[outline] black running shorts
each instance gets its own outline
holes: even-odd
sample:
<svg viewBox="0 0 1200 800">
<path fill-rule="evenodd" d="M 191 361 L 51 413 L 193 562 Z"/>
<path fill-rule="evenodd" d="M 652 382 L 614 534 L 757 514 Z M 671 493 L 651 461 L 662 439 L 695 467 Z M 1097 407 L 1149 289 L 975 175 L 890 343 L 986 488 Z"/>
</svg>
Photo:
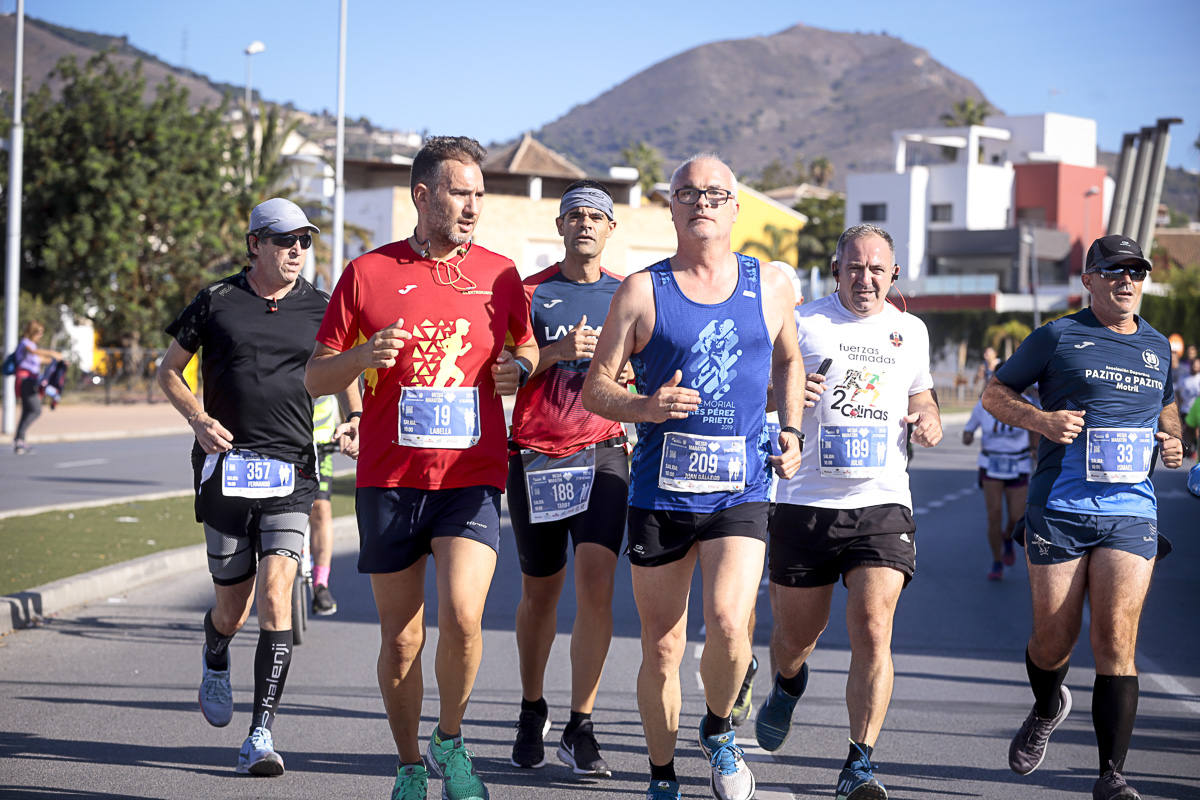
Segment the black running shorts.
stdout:
<svg viewBox="0 0 1200 800">
<path fill-rule="evenodd" d="M 915 526 L 910 509 L 900 504 L 885 504 L 856 509 L 833 509 L 779 503 L 771 521 L 768 566 L 771 581 L 782 586 L 811 587 L 831 585 L 856 566 L 889 566 L 903 573 L 906 586 L 915 572 Z"/>
<path fill-rule="evenodd" d="M 658 566 L 674 562 L 684 557 L 696 542 L 732 536 L 740 536 L 766 541 L 769 503 L 764 501 L 742 503 L 713 513 L 702 513 L 667 510 L 652 510 L 630 507 L 628 523 L 629 545 L 627 549 L 631 564 L 638 566 Z"/>
<path fill-rule="evenodd" d="M 547 577 L 555 574 L 566 565 L 568 534 L 575 549 L 583 542 L 598 544 L 619 555 L 625 529 L 629 479 L 628 459 L 624 447 L 598 447 L 596 451 L 595 474 L 587 509 L 573 516 L 549 522 L 531 523 L 523 462 L 520 453 L 510 455 L 507 485 L 507 501 L 522 573 L 531 577 Z"/>
<path fill-rule="evenodd" d="M 432 538 L 448 536 L 467 538 L 480 542 L 498 552 L 500 523 L 500 490 L 492 486 L 472 486 L 461 488 L 432 490 L 398 487 L 359 487 L 356 491 L 356 510 L 360 542 L 359 573 L 389 573 L 402 571 L 432 551 Z"/>
</svg>

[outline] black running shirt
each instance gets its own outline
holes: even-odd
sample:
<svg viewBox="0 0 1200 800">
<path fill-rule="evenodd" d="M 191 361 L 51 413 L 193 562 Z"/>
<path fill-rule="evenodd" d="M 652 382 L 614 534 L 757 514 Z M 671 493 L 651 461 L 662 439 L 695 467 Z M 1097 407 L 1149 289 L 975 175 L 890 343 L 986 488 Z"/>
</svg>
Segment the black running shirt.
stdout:
<svg viewBox="0 0 1200 800">
<path fill-rule="evenodd" d="M 310 470 L 314 462 L 312 401 L 304 385 L 305 366 L 314 348 L 315 337 L 329 298 L 301 277 L 284 297 L 276 301 L 277 310 L 251 289 L 244 271 L 217 282 L 202 290 L 165 330 L 188 352 L 199 352 L 205 411 L 233 433 L 233 447 L 248 449 L 273 458 L 289 461 Z M 197 441 L 193 452 L 201 452 Z"/>
</svg>

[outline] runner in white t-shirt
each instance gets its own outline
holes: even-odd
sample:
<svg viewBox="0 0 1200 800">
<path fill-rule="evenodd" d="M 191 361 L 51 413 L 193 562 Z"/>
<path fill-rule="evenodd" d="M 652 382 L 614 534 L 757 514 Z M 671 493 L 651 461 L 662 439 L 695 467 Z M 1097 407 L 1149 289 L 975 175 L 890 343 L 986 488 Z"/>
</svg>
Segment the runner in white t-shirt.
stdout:
<svg viewBox="0 0 1200 800">
<path fill-rule="evenodd" d="M 1038 434 L 1000 422 L 984 409 L 981 400 L 975 406 L 963 431 L 963 444 L 973 444 L 975 431 L 981 431 L 978 483 L 984 494 L 988 522 L 987 537 L 993 560 L 992 566 L 987 575 L 988 580 L 1002 580 L 1004 566 L 1014 566 L 1015 552 L 1012 536 L 1013 528 L 1024 512 L 1027 497 L 1028 483 L 1035 457 Z M 1040 404 L 1031 395 L 1024 395 L 1025 399 L 1038 408 Z M 1004 506 L 1007 502 L 1008 523 L 1004 525 Z"/>
<path fill-rule="evenodd" d="M 841 234 L 832 266 L 838 285 L 836 294 L 807 304 L 797 311 L 798 337 L 807 375 L 805 413 L 801 427 L 807 452 L 796 475 L 778 485 L 776 510 L 770 525 L 769 568 L 774 603 L 772 651 L 778 669 L 773 687 L 756 720 L 757 741 L 767 751 L 779 750 L 790 729 L 792 711 L 808 680 L 807 660 L 828 622 L 834 585 L 840 576 L 848 591 L 846 615 L 852 654 L 846 690 L 851 746 L 837 784 L 836 800 L 874 800 L 888 796 L 874 776 L 871 755 L 890 701 L 893 673 L 890 649 L 892 621 L 901 591 L 915 569 L 915 547 L 906 455 L 907 425 L 912 424 L 912 440 L 928 448 L 942 440 L 941 423 L 929 369 L 928 333 L 922 321 L 889 305 L 885 299 L 898 274 L 891 235 L 874 225 L 857 225 Z"/>
</svg>

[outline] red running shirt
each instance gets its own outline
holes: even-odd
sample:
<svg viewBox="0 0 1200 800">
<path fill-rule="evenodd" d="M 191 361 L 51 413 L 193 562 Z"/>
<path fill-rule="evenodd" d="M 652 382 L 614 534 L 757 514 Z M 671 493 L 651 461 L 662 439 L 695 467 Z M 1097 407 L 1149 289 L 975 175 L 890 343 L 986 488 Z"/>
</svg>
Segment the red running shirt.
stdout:
<svg viewBox="0 0 1200 800">
<path fill-rule="evenodd" d="M 507 469 L 506 429 L 501 398 L 496 395 L 490 368 L 507 341 L 521 345 L 532 337 L 527 301 L 519 275 L 512 261 L 474 244 L 457 265 L 462 271 L 418 256 L 406 241 L 388 244 L 350 262 L 336 286 L 316 338 L 318 342 L 343 353 L 400 319 L 411 334 L 392 368 L 366 371 L 356 484 L 360 487 L 405 487 L 431 490 L 486 485 L 504 489 Z M 408 447 L 397 444 L 398 410 L 403 386 L 477 386 L 479 391 L 481 441 L 463 450 Z M 454 363 L 443 363 L 451 351 Z"/>
</svg>

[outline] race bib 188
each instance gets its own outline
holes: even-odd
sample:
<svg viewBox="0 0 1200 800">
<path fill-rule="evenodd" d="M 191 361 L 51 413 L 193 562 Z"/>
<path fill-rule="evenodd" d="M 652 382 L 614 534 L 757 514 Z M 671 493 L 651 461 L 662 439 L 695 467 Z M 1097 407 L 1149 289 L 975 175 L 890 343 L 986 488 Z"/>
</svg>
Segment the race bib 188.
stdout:
<svg viewBox="0 0 1200 800">
<path fill-rule="evenodd" d="M 595 474 L 595 447 L 591 446 L 569 456 L 557 458 L 535 452 L 523 451 L 522 455 L 531 522 L 540 523 L 563 519 L 580 513 L 587 509 Z"/>
</svg>

